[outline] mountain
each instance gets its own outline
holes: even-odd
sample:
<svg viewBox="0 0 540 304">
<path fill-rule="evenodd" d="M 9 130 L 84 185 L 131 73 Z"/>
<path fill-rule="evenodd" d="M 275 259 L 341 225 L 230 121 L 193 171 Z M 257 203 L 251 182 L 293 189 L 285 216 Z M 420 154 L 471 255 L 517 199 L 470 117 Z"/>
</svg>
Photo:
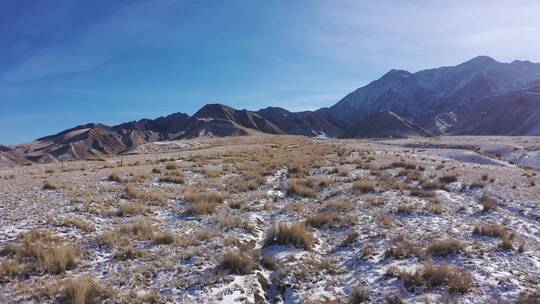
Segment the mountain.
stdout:
<svg viewBox="0 0 540 304">
<path fill-rule="evenodd" d="M 386 138 L 390 137 L 394 138 L 411 137 L 427 137 L 433 135 L 419 127 L 407 119 L 391 111 L 377 111 L 369 114 L 357 124 L 352 126 L 343 136 L 347 138 Z"/>
<path fill-rule="evenodd" d="M 105 125 L 92 123 L 90 124 L 82 125 L 56 134 L 38 139 L 32 142 L 18 145 L 13 148 L 22 152 L 28 160 L 39 162 L 47 162 L 59 160 L 95 159 L 104 156 L 117 154 L 127 150 L 128 146 L 122 140 L 122 136 L 114 131 L 111 127 Z"/>
<path fill-rule="evenodd" d="M 21 152 L 17 150 L 6 146 L 0 145 L 0 166 L 19 165 L 24 164 L 29 162 L 25 157 L 24 153 Z"/>
<path fill-rule="evenodd" d="M 60 160 L 91 159 L 121 153 L 148 142 L 206 137 L 238 136 L 263 133 L 300 135 L 312 137 L 355 138 L 409 137 L 414 136 L 422 137 L 438 135 L 540 135 L 540 64 L 517 60 L 510 63 L 502 63 L 486 56 L 479 56 L 458 65 L 424 70 L 413 73 L 403 70 L 391 70 L 380 78 L 348 94 L 333 106 L 314 111 L 292 112 L 282 108 L 270 107 L 258 111 L 238 110 L 222 104 L 207 104 L 192 116 L 182 113 L 176 113 L 155 119 L 144 119 L 111 126 L 99 124 L 86 124 L 29 143 L 12 146 L 0 146 L 0 165 L 23 163 L 29 161 L 47 162 Z"/>
<path fill-rule="evenodd" d="M 269 107 L 256 112 L 262 117 L 271 122 L 286 134 L 301 135 L 313 137 L 316 136 L 335 137 L 339 137 L 343 134 L 343 130 L 338 127 L 328 120 L 325 116 L 318 112 L 307 111 L 294 113 L 278 107 Z"/>
<path fill-rule="evenodd" d="M 478 112 L 480 103 L 485 106 L 484 100 L 495 98 L 516 90 L 523 90 L 540 84 L 540 64 L 527 61 L 515 61 L 511 63 L 502 63 L 486 56 L 479 56 L 457 66 L 445 67 L 420 71 L 415 73 L 399 70 L 392 70 L 379 79 L 347 95 L 335 105 L 327 109 L 320 110 L 325 116 L 345 129 L 349 129 L 372 113 L 378 111 L 391 111 L 433 134 L 448 134 L 450 129 L 453 133 L 462 134 L 466 129 L 460 129 L 467 121 L 468 114 L 474 110 Z"/>
<path fill-rule="evenodd" d="M 470 114 L 464 118 L 464 122 L 454 130 L 450 130 L 453 134 L 476 135 L 540 135 L 540 86 L 519 90 L 508 93 L 483 100 L 477 103 L 470 112 Z"/>
</svg>

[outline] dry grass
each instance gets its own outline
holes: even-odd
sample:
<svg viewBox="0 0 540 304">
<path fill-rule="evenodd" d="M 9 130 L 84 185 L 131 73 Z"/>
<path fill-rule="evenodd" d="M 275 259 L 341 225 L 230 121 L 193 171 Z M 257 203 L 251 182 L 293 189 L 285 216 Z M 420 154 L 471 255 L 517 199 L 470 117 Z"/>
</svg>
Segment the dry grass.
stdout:
<svg viewBox="0 0 540 304">
<path fill-rule="evenodd" d="M 128 234 L 136 237 L 140 240 L 149 240 L 153 238 L 154 234 L 154 229 L 152 225 L 144 220 L 138 219 L 128 224 L 124 225 L 120 228 L 120 233 Z"/>
<path fill-rule="evenodd" d="M 354 231 L 352 231 L 348 233 L 346 238 L 345 239 L 340 245 L 340 247 L 349 247 L 353 245 L 358 239 L 359 235 L 359 233 Z"/>
<path fill-rule="evenodd" d="M 170 163 L 167 163 L 165 168 L 167 169 L 165 170 L 174 170 L 178 169 L 178 164 L 175 162 L 169 162 Z"/>
<path fill-rule="evenodd" d="M 198 201 L 190 203 L 186 210 L 186 214 L 191 215 L 205 215 L 214 213 L 214 212 L 216 208 L 216 204 L 211 202 L 202 200 L 198 200 Z"/>
<path fill-rule="evenodd" d="M 293 245 L 299 248 L 306 250 L 311 250 L 315 242 L 315 238 L 311 232 L 302 224 L 293 224 L 281 223 L 273 226 L 268 232 L 265 239 L 264 245 L 268 246 L 276 244 L 277 245 Z"/>
<path fill-rule="evenodd" d="M 320 212 L 313 215 L 306 219 L 306 225 L 310 227 L 319 228 L 326 225 L 333 226 L 338 226 L 340 222 L 341 224 L 342 219 L 338 213 L 334 212 Z"/>
<path fill-rule="evenodd" d="M 437 240 L 427 248 L 427 253 L 433 256 L 446 256 L 460 252 L 464 250 L 464 245 L 461 241 L 454 239 L 448 238 L 450 239 Z"/>
<path fill-rule="evenodd" d="M 139 197 L 139 193 L 134 185 L 130 184 L 127 184 L 125 188 L 125 193 L 124 197 L 127 199 L 135 199 Z"/>
<path fill-rule="evenodd" d="M 163 176 L 159 179 L 162 182 L 167 183 L 180 184 L 184 184 L 186 183 L 186 179 L 184 175 L 181 172 L 175 171 L 171 172 L 168 172 Z"/>
<path fill-rule="evenodd" d="M 486 212 L 492 210 L 496 210 L 498 206 L 498 204 L 496 200 L 490 196 L 484 193 L 480 200 L 483 208 L 483 211 Z"/>
<path fill-rule="evenodd" d="M 31 273 L 45 271 L 50 274 L 59 274 L 63 273 L 67 270 L 73 269 L 76 265 L 76 258 L 77 252 L 74 246 L 68 243 L 63 242 L 58 238 L 50 233 L 45 231 L 31 230 L 33 231 L 21 234 L 17 243 L 7 245 L 0 253 L 0 255 L 8 257 L 3 261 L 1 273 L 6 276 L 26 276 Z"/>
<path fill-rule="evenodd" d="M 255 267 L 254 261 L 251 255 L 245 253 L 239 250 L 229 251 L 225 253 L 218 267 L 218 271 L 226 271 L 231 274 L 240 275 L 246 275 L 252 273 Z"/>
<path fill-rule="evenodd" d="M 150 212 L 150 209 L 140 200 L 138 200 L 138 201 L 134 203 L 128 202 L 120 203 L 116 212 L 116 216 L 123 217 L 123 216 L 142 215 L 146 214 Z"/>
<path fill-rule="evenodd" d="M 122 183 L 123 181 L 122 177 L 121 176 L 118 172 L 113 172 L 109 175 L 108 179 L 111 181 L 117 182 L 118 183 Z"/>
<path fill-rule="evenodd" d="M 447 184 L 452 183 L 457 181 L 457 177 L 454 175 L 445 175 L 439 178 L 439 182 L 442 184 Z"/>
<path fill-rule="evenodd" d="M 288 182 L 288 186 L 287 191 L 288 195 L 294 195 L 302 197 L 315 197 L 315 192 L 313 189 L 314 183 L 312 179 L 290 179 Z"/>
<path fill-rule="evenodd" d="M 91 232 L 95 230 L 95 229 L 94 225 L 80 217 L 76 217 L 72 216 L 72 217 L 65 218 L 63 221 L 63 225 L 68 226 L 73 226 L 86 232 Z"/>
<path fill-rule="evenodd" d="M 142 249 L 137 249 L 130 245 L 120 248 L 114 253 L 113 258 L 121 261 L 132 260 L 140 258 L 144 258 L 146 257 L 146 253 L 147 252 Z"/>
<path fill-rule="evenodd" d="M 385 213 L 380 213 L 378 216 L 379 221 L 383 224 L 382 225 L 388 228 L 393 226 L 395 221 L 393 216 L 389 214 Z"/>
<path fill-rule="evenodd" d="M 465 293 L 471 289 L 473 281 L 472 275 L 466 270 L 460 270 L 453 266 L 446 264 L 434 265 L 430 263 L 425 263 L 422 269 L 418 269 L 414 272 L 400 271 L 396 268 L 391 266 L 391 267 L 387 269 L 387 275 L 397 277 L 402 281 L 403 285 L 407 290 L 412 291 L 417 287 L 425 285 L 429 290 L 441 286 L 446 286 L 448 293 Z"/>
<path fill-rule="evenodd" d="M 372 192 L 376 191 L 375 190 L 375 184 L 372 180 L 366 179 L 361 179 L 359 180 L 354 182 L 351 189 L 353 193 L 358 194 L 362 194 Z"/>
<path fill-rule="evenodd" d="M 170 232 L 164 231 L 156 233 L 153 237 L 153 240 L 155 244 L 162 245 L 169 245 L 174 243 L 175 241 L 175 235 Z"/>
<path fill-rule="evenodd" d="M 407 240 L 402 236 L 398 236 L 394 243 L 386 248 L 385 253 L 385 258 L 403 259 L 415 256 L 423 260 L 425 256 L 423 247 L 421 244 L 410 242 L 412 241 Z"/>
<path fill-rule="evenodd" d="M 116 293 L 111 289 L 105 287 L 95 279 L 91 277 L 84 277 L 77 279 L 68 279 L 64 282 L 64 286 L 59 297 L 59 302 L 62 304 L 98 304 L 114 297 Z"/>
<path fill-rule="evenodd" d="M 56 190 L 60 188 L 60 186 L 55 182 L 51 180 L 45 180 L 43 185 L 43 189 L 46 190 Z"/>
<path fill-rule="evenodd" d="M 340 211 L 346 211 L 351 209 L 354 208 L 354 204 L 352 202 L 343 200 L 337 200 L 339 201 L 334 201 L 327 204 L 326 209 L 326 210 L 339 212 Z"/>
<path fill-rule="evenodd" d="M 351 294 L 351 299 L 350 303 L 353 304 L 364 303 L 369 301 L 370 297 L 369 293 L 366 289 L 362 287 L 356 286 L 357 287 L 353 287 L 353 290 Z"/>
<path fill-rule="evenodd" d="M 507 229 L 503 227 L 503 226 L 495 224 L 488 224 L 480 226 L 475 226 L 473 231 L 473 235 L 487 236 L 492 237 L 497 237 L 502 238 L 508 235 Z"/>
</svg>

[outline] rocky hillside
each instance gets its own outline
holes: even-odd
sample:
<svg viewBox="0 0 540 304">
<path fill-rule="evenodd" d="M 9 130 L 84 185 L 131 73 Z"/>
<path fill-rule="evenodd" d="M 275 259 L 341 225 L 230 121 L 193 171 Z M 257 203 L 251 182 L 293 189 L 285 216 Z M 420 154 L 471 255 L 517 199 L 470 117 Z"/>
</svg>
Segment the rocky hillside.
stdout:
<svg viewBox="0 0 540 304">
<path fill-rule="evenodd" d="M 488 122 L 477 121 L 473 118 L 492 120 L 493 116 L 481 114 L 496 108 L 504 113 L 504 108 L 514 110 L 512 106 L 505 103 L 518 93 L 523 105 L 527 104 L 531 112 L 539 109 L 535 94 L 525 94 L 540 83 L 540 64 L 527 61 L 515 61 L 511 63 L 502 63 L 485 56 L 480 56 L 459 65 L 426 70 L 413 73 L 406 71 L 392 70 L 379 79 L 349 94 L 335 105 L 327 109 L 321 109 L 320 112 L 344 129 L 349 130 L 348 134 L 357 132 L 356 125 L 377 111 L 391 111 L 433 134 L 521 134 L 538 135 L 539 121 L 530 122 L 526 125 L 518 125 L 514 122 L 500 121 L 494 130 Z M 514 113 L 519 116 L 526 113 Z"/>
</svg>

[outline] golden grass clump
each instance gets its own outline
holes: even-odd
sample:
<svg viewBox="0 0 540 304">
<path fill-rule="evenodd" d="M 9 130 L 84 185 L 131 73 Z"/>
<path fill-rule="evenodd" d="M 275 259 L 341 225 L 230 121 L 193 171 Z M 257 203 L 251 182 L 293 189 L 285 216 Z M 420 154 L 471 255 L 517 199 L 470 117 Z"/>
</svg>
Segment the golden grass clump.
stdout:
<svg viewBox="0 0 540 304">
<path fill-rule="evenodd" d="M 457 253 L 463 251 L 465 245 L 460 241 L 455 239 L 449 238 L 448 239 L 438 240 L 436 241 L 427 248 L 427 252 L 432 256 L 446 256 Z"/>
<path fill-rule="evenodd" d="M 132 235 L 137 237 L 138 239 L 143 240 L 149 240 L 153 238 L 154 234 L 154 230 L 153 226 L 149 223 L 141 219 L 137 219 L 129 224 L 124 225 L 120 228 L 120 232 Z"/>
<path fill-rule="evenodd" d="M 342 217 L 336 212 L 319 212 L 311 216 L 306 219 L 306 225 L 310 227 L 316 228 L 320 228 L 326 225 L 333 227 L 340 226 L 340 224 L 344 222 Z"/>
<path fill-rule="evenodd" d="M 351 298 L 350 303 L 352 304 L 356 304 L 368 302 L 370 299 L 370 294 L 365 288 L 357 286 L 355 287 L 354 287 L 351 294 Z"/>
<path fill-rule="evenodd" d="M 276 245 L 293 245 L 299 248 L 306 250 L 311 250 L 315 243 L 315 238 L 313 234 L 302 224 L 298 223 L 294 224 L 280 223 L 275 225 L 268 231 L 264 244 L 265 246 Z"/>
<path fill-rule="evenodd" d="M 336 200 L 338 201 L 329 202 L 331 203 L 327 204 L 326 209 L 332 211 L 346 211 L 354 208 L 354 204 L 352 202 L 343 200 Z"/>
<path fill-rule="evenodd" d="M 86 232 L 91 232 L 95 230 L 95 228 L 93 224 L 87 221 L 80 217 L 77 217 L 73 216 L 71 217 L 65 218 L 63 221 L 63 225 L 68 226 L 70 225 L 82 230 Z"/>
<path fill-rule="evenodd" d="M 67 270 L 72 269 L 76 266 L 76 257 L 77 253 L 75 247 L 70 244 L 63 242 L 51 233 L 46 231 L 34 230 L 21 234 L 17 243 L 7 245 L 0 253 L 1 256 L 7 256 L 3 262 L 0 273 L 6 276 L 18 276 L 23 277 L 34 272 L 45 271 L 50 274 L 59 274 L 63 273 Z"/>
<path fill-rule="evenodd" d="M 153 238 L 154 243 L 158 244 L 159 245 L 166 245 L 173 244 L 175 241 L 175 236 L 171 232 L 163 231 L 155 234 Z"/>
<path fill-rule="evenodd" d="M 76 279 L 69 278 L 65 281 L 59 297 L 59 302 L 62 304 L 98 304 L 114 297 L 115 293 L 112 289 L 105 287 L 95 279 L 89 276 Z"/>
<path fill-rule="evenodd" d="M 486 212 L 492 210 L 496 210 L 498 206 L 498 204 L 496 200 L 492 197 L 484 193 L 481 198 L 480 200 L 483 208 L 483 212 Z"/>
<path fill-rule="evenodd" d="M 163 176 L 159 179 L 161 182 L 177 184 L 184 184 L 186 183 L 186 179 L 184 175 L 180 172 L 176 171 L 169 171 Z"/>
<path fill-rule="evenodd" d="M 116 212 L 116 216 L 122 217 L 126 216 L 137 215 L 142 215 L 146 214 L 150 212 L 150 209 L 140 200 L 138 200 L 138 201 L 134 203 L 130 202 L 125 202 L 118 204 L 118 208 Z"/>
<path fill-rule="evenodd" d="M 231 274 L 240 275 L 246 275 L 252 273 L 255 267 L 255 265 L 253 257 L 246 253 L 239 250 L 229 251 L 224 254 L 222 259 L 217 268 L 221 271 L 226 271 Z"/>
<path fill-rule="evenodd" d="M 427 262 L 422 268 L 412 272 L 398 270 L 396 267 L 392 266 L 387 269 L 387 275 L 397 277 L 402 281 L 404 287 L 409 290 L 414 290 L 414 288 L 425 285 L 429 290 L 441 286 L 446 286 L 448 293 L 466 293 L 472 287 L 473 279 L 469 271 L 465 270 L 460 270 L 453 266 L 446 264 L 435 265 Z"/>
<path fill-rule="evenodd" d="M 495 224 L 488 224 L 480 226 L 475 226 L 473 230 L 473 235 L 487 236 L 490 237 L 497 237 L 502 238 L 508 235 L 507 229 L 503 227 L 503 226 Z"/>
<path fill-rule="evenodd" d="M 122 183 L 123 181 L 123 180 L 119 173 L 117 172 L 113 172 L 109 175 L 108 179 L 111 181 L 117 182 L 118 183 Z"/>
<path fill-rule="evenodd" d="M 55 182 L 51 180 L 48 179 L 44 181 L 43 188 L 45 190 L 57 190 L 60 186 Z"/>
<path fill-rule="evenodd" d="M 287 190 L 287 194 L 289 195 L 293 195 L 303 197 L 315 197 L 315 191 L 313 190 L 314 182 L 312 179 L 291 179 L 288 181 Z"/>
<path fill-rule="evenodd" d="M 362 179 L 355 181 L 352 186 L 352 192 L 356 194 L 362 194 L 372 192 L 376 191 L 375 190 L 375 184 L 372 180 L 366 179 Z"/>
</svg>

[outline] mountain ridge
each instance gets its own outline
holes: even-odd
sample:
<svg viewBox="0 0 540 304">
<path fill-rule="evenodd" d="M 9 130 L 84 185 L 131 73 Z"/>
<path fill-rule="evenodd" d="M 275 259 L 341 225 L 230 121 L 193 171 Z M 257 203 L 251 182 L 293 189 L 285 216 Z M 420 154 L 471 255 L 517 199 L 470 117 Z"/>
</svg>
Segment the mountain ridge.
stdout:
<svg viewBox="0 0 540 304">
<path fill-rule="evenodd" d="M 310 137 L 359 138 L 396 137 L 451 135 L 540 135 L 540 64 L 527 61 L 515 60 L 510 63 L 503 63 L 487 56 L 478 56 L 455 66 L 446 66 L 413 72 L 392 69 L 379 78 L 351 92 L 332 106 L 312 111 L 292 112 L 279 107 L 268 107 L 257 111 L 241 110 L 222 104 L 215 103 L 205 105 L 191 116 L 180 112 L 152 119 L 143 119 L 110 126 L 97 123 L 84 124 L 28 143 L 3 147 L 0 151 L 3 163 L 20 163 L 28 161 L 48 162 L 52 161 L 96 158 L 125 152 L 137 146 L 148 142 L 206 137 L 240 136 L 260 133 L 301 135 Z"/>
</svg>

